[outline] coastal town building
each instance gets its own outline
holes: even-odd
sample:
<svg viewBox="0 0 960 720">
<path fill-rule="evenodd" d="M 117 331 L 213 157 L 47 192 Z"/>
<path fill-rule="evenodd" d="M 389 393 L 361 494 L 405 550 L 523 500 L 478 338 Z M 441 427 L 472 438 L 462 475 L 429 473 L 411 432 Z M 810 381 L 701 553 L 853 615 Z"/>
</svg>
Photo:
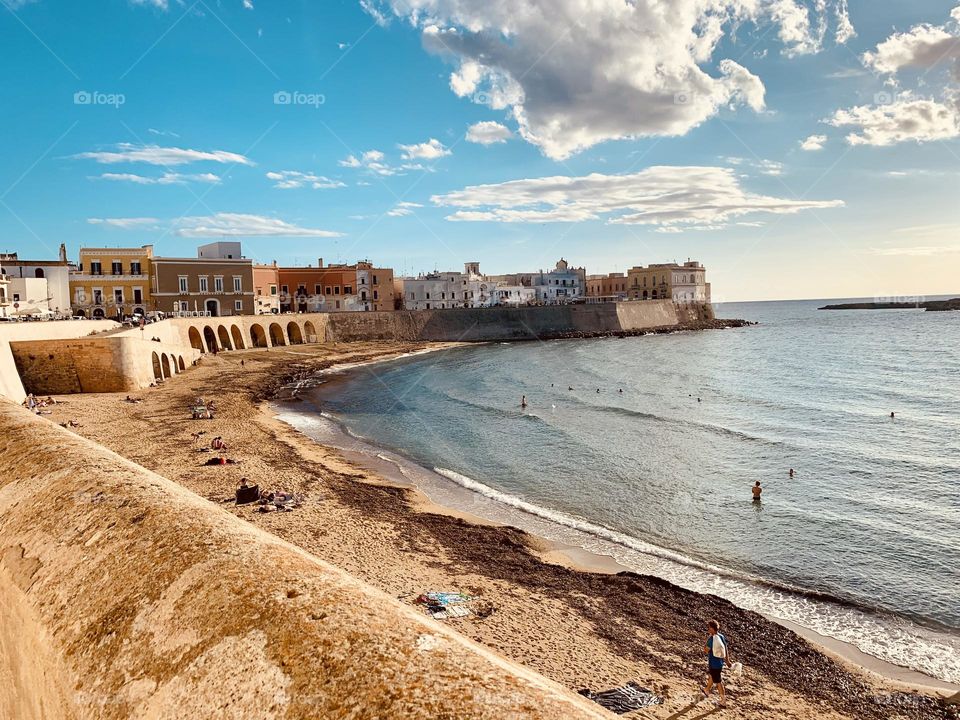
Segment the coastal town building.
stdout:
<svg viewBox="0 0 960 720">
<path fill-rule="evenodd" d="M 69 278 L 71 265 L 67 262 L 65 245 L 61 244 L 58 260 L 21 260 L 16 253 L 0 254 L 0 262 L 7 277 L 7 289 L 11 305 L 7 308 L 10 316 L 16 317 L 33 316 L 68 316 L 71 310 Z"/>
<path fill-rule="evenodd" d="M 184 258 L 152 257 L 151 292 L 153 308 L 164 313 L 185 316 L 195 315 L 212 316 L 253 315 L 255 310 L 253 270 L 253 261 L 242 257 L 239 243 L 215 243 L 198 248 L 198 258 Z M 230 248 L 225 252 L 225 246 L 236 246 Z M 200 257 L 201 252 L 205 253 L 205 257 Z"/>
<path fill-rule="evenodd" d="M 280 312 L 279 291 L 279 277 L 277 264 L 275 260 L 272 264 L 253 264 L 253 277 L 255 297 L 255 314 L 275 314 Z"/>
<path fill-rule="evenodd" d="M 637 300 L 656 299 L 669 299 L 679 303 L 710 303 L 710 284 L 705 280 L 706 269 L 701 263 L 689 260 L 681 265 L 676 263 L 652 264 L 646 267 L 636 266 L 627 271 L 629 299 Z"/>
<path fill-rule="evenodd" d="M 151 310 L 150 279 L 153 245 L 144 245 L 138 248 L 80 248 L 78 265 L 70 274 L 70 293 L 74 315 L 92 318 L 121 318 L 134 315 L 144 315 Z"/>
<path fill-rule="evenodd" d="M 321 257 L 317 267 L 278 267 L 279 297 L 280 312 L 339 312 L 362 311 L 394 311 L 394 273 L 392 269 L 375 267 L 368 261 L 360 261 L 354 264 L 333 264 L 325 266 Z"/>
<path fill-rule="evenodd" d="M 469 262 L 464 265 L 464 272 L 453 271 L 437 272 L 422 274 L 415 278 L 409 277 L 398 279 L 398 288 L 404 310 L 417 310 L 485 307 L 497 304 L 496 284 L 480 273 L 479 262 Z"/>
<path fill-rule="evenodd" d="M 625 273 L 610 273 L 606 275 L 598 274 L 586 276 L 586 296 L 592 300 L 616 301 L 628 299 L 628 279 Z"/>
<path fill-rule="evenodd" d="M 0 264 L 0 317 L 10 317 L 9 311 L 12 304 L 9 292 L 9 278 L 3 268 L 2 264 Z"/>
<path fill-rule="evenodd" d="M 574 268 L 562 257 L 551 271 L 541 270 L 535 273 L 522 273 L 488 276 L 488 280 L 492 281 L 499 285 L 533 288 L 535 293 L 535 302 L 542 304 L 562 304 L 580 300 L 586 294 L 586 272 L 584 268 Z"/>
</svg>

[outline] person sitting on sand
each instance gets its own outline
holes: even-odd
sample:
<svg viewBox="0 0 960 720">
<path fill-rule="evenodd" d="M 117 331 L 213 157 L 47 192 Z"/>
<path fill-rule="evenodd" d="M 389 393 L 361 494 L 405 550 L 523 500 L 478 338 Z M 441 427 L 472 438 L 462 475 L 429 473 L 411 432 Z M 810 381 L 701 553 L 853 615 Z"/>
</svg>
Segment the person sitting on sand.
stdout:
<svg viewBox="0 0 960 720">
<path fill-rule="evenodd" d="M 754 502 L 759 502 L 761 499 L 762 490 L 760 481 L 756 481 L 752 489 L 751 488 Z"/>
<path fill-rule="evenodd" d="M 223 441 L 221 436 L 216 436 L 211 442 L 211 449 L 219 451 L 225 451 L 228 449 L 226 444 Z"/>
<path fill-rule="evenodd" d="M 719 623 L 715 620 L 711 620 L 707 623 L 708 631 L 708 639 L 703 651 L 708 657 L 708 667 L 709 677 L 706 688 L 701 690 L 705 698 L 709 698 L 712 689 L 715 684 L 719 694 L 719 705 L 725 705 L 725 690 L 722 678 L 722 670 L 729 657 L 727 642 L 725 636 L 720 633 Z"/>
</svg>

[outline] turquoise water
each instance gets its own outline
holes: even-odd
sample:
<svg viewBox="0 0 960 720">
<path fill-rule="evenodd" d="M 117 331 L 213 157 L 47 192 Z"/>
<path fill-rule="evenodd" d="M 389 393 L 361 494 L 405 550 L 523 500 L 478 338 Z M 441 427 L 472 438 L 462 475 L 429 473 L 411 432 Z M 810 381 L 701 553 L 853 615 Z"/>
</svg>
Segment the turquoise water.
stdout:
<svg viewBox="0 0 960 720">
<path fill-rule="evenodd" d="M 432 354 L 358 370 L 316 395 L 318 406 L 355 436 L 436 473 L 429 483 L 435 491 L 448 484 L 485 498 L 485 513 L 541 533 L 611 554 L 630 567 L 659 574 L 683 585 L 724 595 L 743 605 L 857 644 L 866 652 L 957 682 L 960 672 L 960 313 L 909 311 L 816 311 L 820 301 L 723 305 L 717 315 L 760 321 L 758 327 L 631 338 L 485 345 Z M 764 487 L 763 503 L 752 504 L 750 488 L 759 479 Z"/>
</svg>

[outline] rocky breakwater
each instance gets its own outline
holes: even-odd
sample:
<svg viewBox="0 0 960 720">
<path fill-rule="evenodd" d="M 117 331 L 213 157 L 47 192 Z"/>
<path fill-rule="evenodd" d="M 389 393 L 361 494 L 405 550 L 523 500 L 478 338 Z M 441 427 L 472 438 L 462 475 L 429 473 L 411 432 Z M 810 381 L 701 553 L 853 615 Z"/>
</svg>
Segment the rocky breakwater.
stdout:
<svg viewBox="0 0 960 720">
<path fill-rule="evenodd" d="M 8 402 L 0 401 L 0 679 L 0 717 L 19 718 L 341 718 L 600 718 L 608 715 L 590 702 L 460 636 L 311 555 L 235 517 L 181 487 Z"/>
</svg>

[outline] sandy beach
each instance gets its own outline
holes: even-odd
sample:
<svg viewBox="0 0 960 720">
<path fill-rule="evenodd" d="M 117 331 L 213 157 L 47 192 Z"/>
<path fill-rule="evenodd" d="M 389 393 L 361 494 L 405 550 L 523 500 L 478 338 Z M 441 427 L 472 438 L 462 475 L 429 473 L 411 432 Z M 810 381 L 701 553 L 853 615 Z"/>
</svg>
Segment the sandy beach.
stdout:
<svg viewBox="0 0 960 720">
<path fill-rule="evenodd" d="M 410 605 L 426 591 L 462 591 L 492 604 L 494 611 L 484 619 L 475 615 L 444 621 L 448 626 L 574 690 L 604 690 L 634 681 L 664 697 L 664 704 L 629 716 L 677 720 L 708 717 L 751 718 L 953 718 L 932 694 L 917 691 L 913 673 L 887 680 L 808 642 L 787 628 L 716 597 L 691 593 L 656 578 L 636 575 L 566 548 L 552 546 L 518 530 L 493 525 L 437 507 L 415 490 L 398 487 L 299 433 L 273 416 L 266 404 L 287 386 L 330 366 L 371 361 L 450 346 L 406 343 L 352 343 L 329 346 L 297 346 L 205 356 L 200 365 L 136 396 L 141 402 L 126 402 L 123 394 L 68 396 L 51 408 L 50 421 L 80 423 L 73 430 L 176 482 L 234 514 L 322 558 Z M 744 664 L 743 676 L 729 676 L 727 708 L 719 708 L 697 697 L 706 662 L 702 652 L 707 619 L 717 618 L 731 644 L 731 658 Z M 242 476 L 263 488 L 304 494 L 304 504 L 293 512 L 259 513 L 254 506 L 235 506 L 232 493 Z M 221 435 L 236 465 L 204 466 L 211 454 L 199 450 Z M 189 407 L 196 396 L 217 401 L 215 420 L 191 420 Z"/>
</svg>

